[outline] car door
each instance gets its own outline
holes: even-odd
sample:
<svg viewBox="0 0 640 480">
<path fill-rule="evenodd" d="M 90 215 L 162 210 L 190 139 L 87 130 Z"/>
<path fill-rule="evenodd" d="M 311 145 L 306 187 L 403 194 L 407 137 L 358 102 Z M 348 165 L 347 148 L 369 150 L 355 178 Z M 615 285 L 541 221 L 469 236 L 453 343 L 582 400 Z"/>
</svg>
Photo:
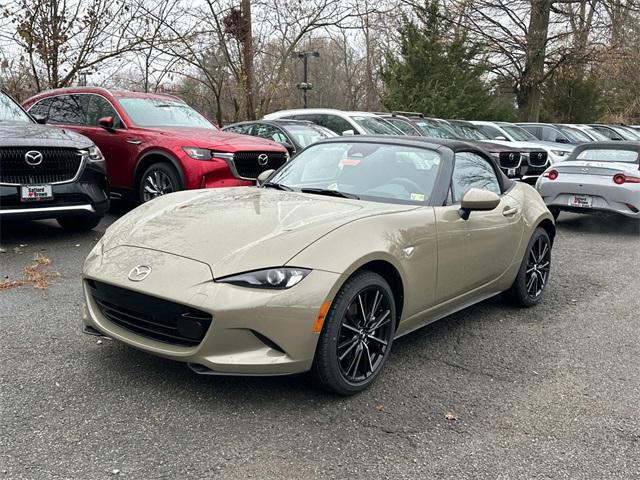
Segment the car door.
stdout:
<svg viewBox="0 0 640 480">
<path fill-rule="evenodd" d="M 125 188 L 130 186 L 140 145 L 135 140 L 131 144 L 130 134 L 111 102 L 99 94 L 78 94 L 73 96 L 83 112 L 84 123 L 77 126 L 76 130 L 92 139 L 102 152 L 105 157 L 108 177 L 110 184 L 115 187 Z M 99 119 L 112 116 L 114 128 L 108 130 L 99 125 Z"/>
<path fill-rule="evenodd" d="M 522 205 L 504 191 L 497 172 L 489 160 L 474 152 L 456 152 L 450 191 L 447 205 L 436 208 L 436 219 L 438 227 L 438 276 L 436 298 L 439 303 L 467 294 L 481 296 L 486 290 L 482 289 L 501 277 L 515 261 L 514 257 L 523 236 Z M 491 211 L 473 211 L 467 220 L 463 220 L 458 213 L 462 197 L 471 187 L 489 190 L 500 196 L 500 205 Z"/>
</svg>

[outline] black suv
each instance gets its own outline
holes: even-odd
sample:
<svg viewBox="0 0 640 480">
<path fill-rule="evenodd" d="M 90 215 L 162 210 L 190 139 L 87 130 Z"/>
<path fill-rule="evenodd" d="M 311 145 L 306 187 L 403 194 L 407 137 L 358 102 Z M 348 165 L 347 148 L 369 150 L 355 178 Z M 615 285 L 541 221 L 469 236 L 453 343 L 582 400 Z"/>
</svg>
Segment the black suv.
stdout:
<svg viewBox="0 0 640 480">
<path fill-rule="evenodd" d="M 63 228 L 76 231 L 89 230 L 96 226 L 109 207 L 109 189 L 106 177 L 104 157 L 91 140 L 79 134 L 63 129 L 40 125 L 9 96 L 0 90 L 0 219 L 38 219 L 55 218 Z"/>
</svg>

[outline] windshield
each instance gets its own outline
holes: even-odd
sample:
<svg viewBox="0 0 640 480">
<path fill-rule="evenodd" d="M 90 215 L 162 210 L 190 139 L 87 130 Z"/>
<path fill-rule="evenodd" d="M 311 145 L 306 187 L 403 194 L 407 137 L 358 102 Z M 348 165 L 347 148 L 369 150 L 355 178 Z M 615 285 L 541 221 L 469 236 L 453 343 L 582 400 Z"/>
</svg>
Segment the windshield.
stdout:
<svg viewBox="0 0 640 480">
<path fill-rule="evenodd" d="M 608 162 L 638 163 L 638 152 L 630 150 L 606 149 L 588 149 L 581 152 L 577 157 L 578 160 L 587 160 Z"/>
<path fill-rule="evenodd" d="M 441 162 L 441 156 L 434 150 L 406 146 L 364 142 L 334 142 L 313 145 L 301 153 L 282 168 L 269 182 L 296 190 L 311 189 L 320 189 L 318 193 L 338 192 L 350 196 L 354 195 L 364 200 L 368 200 L 397 203 L 422 204 L 428 200 L 432 193 Z"/>
<path fill-rule="evenodd" d="M 517 126 L 511 125 L 500 125 L 513 139 L 515 141 L 539 141 L 534 135 L 522 128 Z"/>
<path fill-rule="evenodd" d="M 386 120 L 407 135 L 413 136 L 420 135 L 420 132 L 415 129 L 411 124 L 406 121 L 400 119 L 394 118 L 387 118 Z"/>
<path fill-rule="evenodd" d="M 557 126 L 558 129 L 573 141 L 578 142 L 591 142 L 592 140 L 583 132 L 577 129 L 571 127 L 563 126 Z"/>
<path fill-rule="evenodd" d="M 616 131 L 618 131 L 625 134 L 627 138 L 637 141 L 640 140 L 640 134 L 632 129 L 627 127 L 616 127 Z"/>
<path fill-rule="evenodd" d="M 420 129 L 424 132 L 425 136 L 433 138 L 454 139 L 460 138 L 459 137 L 454 130 L 447 126 L 442 124 L 437 125 L 429 122 L 423 121 L 416 121 L 416 123 Z"/>
<path fill-rule="evenodd" d="M 457 123 L 453 123 L 452 126 L 460 138 L 471 140 L 487 140 L 490 138 L 483 133 L 480 129 L 475 126 Z"/>
<path fill-rule="evenodd" d="M 369 134 L 374 135 L 404 135 L 403 132 L 398 129 L 384 120 L 377 117 L 369 116 L 351 116 L 351 119 L 354 121 Z"/>
<path fill-rule="evenodd" d="M 168 99 L 150 98 L 120 98 L 119 102 L 136 126 L 143 127 L 191 127 L 212 129 L 216 129 L 208 120 L 186 104 L 181 102 Z"/>
<path fill-rule="evenodd" d="M 9 123 L 33 123 L 29 115 L 22 110 L 9 96 L 1 92 L 0 93 L 0 123 L 6 122 Z"/>
<path fill-rule="evenodd" d="M 303 148 L 325 138 L 338 136 L 336 134 L 324 128 L 307 125 L 295 125 L 291 124 L 286 126 L 287 133 Z"/>
<path fill-rule="evenodd" d="M 610 138 L 594 128 L 589 126 L 584 126 L 586 127 L 582 127 L 584 131 L 586 131 L 594 140 L 599 141 L 608 141 L 611 139 Z"/>
</svg>

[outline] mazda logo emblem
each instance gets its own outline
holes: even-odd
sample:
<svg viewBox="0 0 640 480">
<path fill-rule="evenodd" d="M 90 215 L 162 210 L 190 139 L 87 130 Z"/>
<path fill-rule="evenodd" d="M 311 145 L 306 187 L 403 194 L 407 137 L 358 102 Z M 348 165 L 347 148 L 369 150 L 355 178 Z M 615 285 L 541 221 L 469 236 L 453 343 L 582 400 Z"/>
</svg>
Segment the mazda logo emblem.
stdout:
<svg viewBox="0 0 640 480">
<path fill-rule="evenodd" d="M 538 153 L 537 157 L 540 161 L 543 157 L 543 154 L 542 153 Z"/>
<path fill-rule="evenodd" d="M 144 264 L 135 266 L 129 273 L 128 276 L 129 280 L 137 282 L 144 280 L 148 277 L 152 270 L 151 266 Z"/>
<path fill-rule="evenodd" d="M 515 156 L 514 153 L 510 153 L 509 156 L 509 160 L 514 160 Z"/>
<path fill-rule="evenodd" d="M 260 166 L 265 166 L 268 164 L 269 158 L 267 154 L 260 154 L 258 157 L 258 162 Z"/>
<path fill-rule="evenodd" d="M 37 151 L 27 151 L 24 157 L 27 164 L 31 166 L 36 166 L 41 164 L 43 160 L 43 156 L 41 152 Z"/>
</svg>

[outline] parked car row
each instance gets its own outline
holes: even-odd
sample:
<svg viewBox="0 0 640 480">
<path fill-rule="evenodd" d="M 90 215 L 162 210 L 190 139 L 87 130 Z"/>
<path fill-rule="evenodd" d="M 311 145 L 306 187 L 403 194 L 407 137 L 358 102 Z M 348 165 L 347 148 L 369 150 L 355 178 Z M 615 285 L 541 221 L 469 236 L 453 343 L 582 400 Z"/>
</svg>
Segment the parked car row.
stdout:
<svg viewBox="0 0 640 480">
<path fill-rule="evenodd" d="M 89 229 L 96 225 L 108 207 L 110 198 L 122 198 L 142 202 L 179 190 L 253 185 L 264 171 L 277 169 L 309 146 L 321 140 L 342 135 L 371 135 L 412 136 L 436 139 L 462 140 L 489 153 L 507 177 L 534 184 L 548 168 L 568 159 L 577 144 L 604 140 L 622 142 L 640 141 L 640 131 L 621 125 L 570 125 L 451 120 L 432 118 L 413 112 L 376 113 L 317 109 L 288 110 L 271 113 L 261 120 L 232 124 L 221 129 L 176 96 L 109 90 L 93 86 L 46 91 L 27 100 L 22 108 L 3 93 L 0 120 L 6 126 L 2 131 L 2 171 L 0 175 L 0 216 L 5 217 L 56 218 L 63 227 L 71 229 Z"/>
</svg>

